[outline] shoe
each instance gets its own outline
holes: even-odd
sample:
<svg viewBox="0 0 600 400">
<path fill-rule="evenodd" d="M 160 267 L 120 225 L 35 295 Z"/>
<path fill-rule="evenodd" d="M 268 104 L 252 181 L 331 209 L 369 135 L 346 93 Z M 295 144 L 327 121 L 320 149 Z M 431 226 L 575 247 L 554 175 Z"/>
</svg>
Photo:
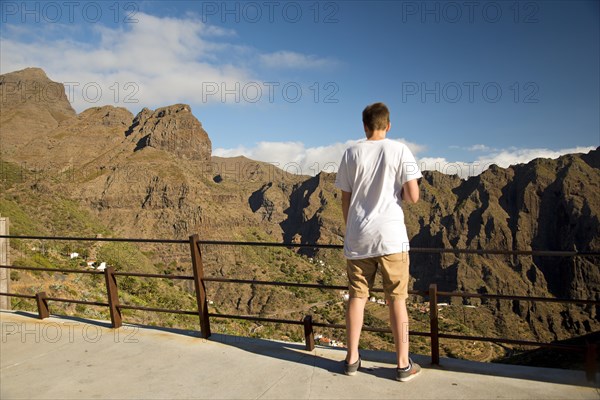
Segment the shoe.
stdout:
<svg viewBox="0 0 600 400">
<path fill-rule="evenodd" d="M 421 369 L 420 365 L 415 363 L 409 357 L 409 363 L 410 367 L 408 370 L 404 370 L 399 368 L 397 368 L 397 374 L 396 378 L 398 381 L 405 382 L 412 380 L 415 377 L 421 373 Z"/>
<path fill-rule="evenodd" d="M 359 355 L 359 359 L 355 362 L 356 363 L 350 364 L 345 360 L 344 361 L 344 370 L 345 374 L 351 376 L 355 375 L 357 371 L 361 366 L 361 359 Z"/>
</svg>

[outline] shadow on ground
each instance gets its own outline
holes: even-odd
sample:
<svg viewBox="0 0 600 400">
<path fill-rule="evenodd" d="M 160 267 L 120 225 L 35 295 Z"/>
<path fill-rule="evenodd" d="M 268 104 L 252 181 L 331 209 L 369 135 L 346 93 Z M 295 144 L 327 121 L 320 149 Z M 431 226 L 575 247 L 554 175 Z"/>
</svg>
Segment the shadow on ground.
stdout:
<svg viewBox="0 0 600 400">
<path fill-rule="evenodd" d="M 269 357 L 323 369 L 335 375 L 343 375 L 343 361 L 345 357 L 345 349 L 339 348 L 317 346 L 313 351 L 306 351 L 304 344 L 245 337 L 214 333 L 208 340 L 201 337 L 201 331 L 170 328 L 139 324 L 124 324 L 124 327 L 137 327 L 145 329 L 171 333 L 196 338 L 201 342 L 206 340 L 237 348 L 264 357 Z M 599 388 L 598 383 L 587 382 L 585 371 L 564 370 L 549 368 L 520 366 L 492 363 L 485 363 L 446 358 L 442 358 L 440 365 L 432 365 L 429 356 L 416 354 L 410 356 L 425 369 L 436 369 L 468 374 L 484 375 L 543 382 L 592 387 Z M 369 374 L 382 379 L 395 380 L 395 353 L 371 350 L 361 350 L 361 356 L 363 363 L 359 373 Z M 70 316 L 52 315 L 52 317 L 85 324 L 89 324 L 110 329 L 112 324 L 107 321 L 100 321 Z M 38 320 L 37 312 L 13 311 L 14 314 L 32 318 Z"/>
</svg>

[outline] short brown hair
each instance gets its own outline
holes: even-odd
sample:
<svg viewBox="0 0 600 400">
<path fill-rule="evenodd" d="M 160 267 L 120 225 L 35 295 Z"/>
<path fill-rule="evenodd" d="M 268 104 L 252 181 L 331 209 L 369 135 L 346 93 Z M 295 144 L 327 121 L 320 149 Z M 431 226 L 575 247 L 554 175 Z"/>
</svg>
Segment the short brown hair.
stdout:
<svg viewBox="0 0 600 400">
<path fill-rule="evenodd" d="M 378 102 L 368 106 L 363 110 L 362 117 L 363 124 L 365 125 L 370 132 L 374 132 L 376 130 L 385 130 L 390 122 L 390 115 L 389 110 L 384 103 Z"/>
</svg>

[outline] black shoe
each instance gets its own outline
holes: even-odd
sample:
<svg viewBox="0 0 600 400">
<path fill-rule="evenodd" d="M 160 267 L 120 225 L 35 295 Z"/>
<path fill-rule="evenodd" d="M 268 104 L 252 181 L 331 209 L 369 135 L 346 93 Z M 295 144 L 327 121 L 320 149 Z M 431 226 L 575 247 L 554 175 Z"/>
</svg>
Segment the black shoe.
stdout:
<svg viewBox="0 0 600 400">
<path fill-rule="evenodd" d="M 345 374 L 351 376 L 355 375 L 358 369 L 360 368 L 361 364 L 361 359 L 359 355 L 359 359 L 355 362 L 356 363 L 350 364 L 345 360 L 344 361 L 344 370 Z"/>
<path fill-rule="evenodd" d="M 409 366 L 410 368 L 406 370 L 398 368 L 397 369 L 397 374 L 396 378 L 397 380 L 402 382 L 406 382 L 411 380 L 421 373 L 421 368 L 419 364 L 413 363 L 412 359 L 409 358 Z"/>
</svg>

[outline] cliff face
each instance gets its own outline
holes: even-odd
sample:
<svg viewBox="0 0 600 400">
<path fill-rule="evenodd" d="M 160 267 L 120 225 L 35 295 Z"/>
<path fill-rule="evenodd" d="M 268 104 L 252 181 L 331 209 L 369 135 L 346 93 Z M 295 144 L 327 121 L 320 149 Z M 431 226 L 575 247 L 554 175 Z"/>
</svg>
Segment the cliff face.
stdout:
<svg viewBox="0 0 600 400">
<path fill-rule="evenodd" d="M 74 117 L 60 123 L 56 128 L 43 132 L 39 132 L 23 146 L 16 150 L 12 156 L 6 158 L 25 163 L 31 168 L 36 168 L 50 178 L 54 178 L 61 171 L 69 170 L 74 173 L 81 173 L 97 164 L 98 160 L 114 152 L 123 138 L 123 132 L 130 126 L 133 116 L 127 109 L 108 106 L 90 108 Z"/>
<path fill-rule="evenodd" d="M 56 128 L 66 120 L 73 119 L 76 115 L 67 98 L 64 85 L 50 80 L 42 69 L 36 68 L 28 68 L 23 70 L 0 75 L 0 148 L 5 158 L 10 156 L 17 150 L 35 138 Z"/>
<path fill-rule="evenodd" d="M 334 185 L 335 175 L 322 173 L 314 177 L 291 175 L 268 164 L 242 158 L 211 157 L 211 140 L 187 105 L 178 104 L 153 110 L 144 109 L 135 116 L 123 108 L 95 107 L 76 115 L 64 99 L 52 104 L 41 103 L 34 99 L 8 98 L 2 105 L 0 133 L 3 160 L 19 164 L 33 161 L 44 168 L 33 180 L 1 192 L 3 197 L 18 189 L 35 197 L 41 192 L 67 195 L 100 218 L 119 237 L 184 238 L 195 232 L 205 239 L 286 241 L 284 242 L 342 244 L 344 232 L 339 194 Z M 555 160 L 540 159 L 505 169 L 492 167 L 480 175 L 466 180 L 436 172 L 425 172 L 421 184 L 421 202 L 405 207 L 406 221 L 412 247 L 490 249 L 597 250 L 600 246 L 600 149 L 583 155 L 568 155 Z M 424 290 L 435 281 L 441 290 L 597 299 L 600 295 L 599 259 L 461 255 L 411 254 L 412 288 Z M 554 304 L 499 301 L 487 304 L 497 314 L 490 332 L 510 336 L 518 329 L 545 340 L 587 333 L 600 328 L 599 312 L 593 307 L 560 306 Z M 250 278 L 256 273 L 253 258 L 266 255 L 224 249 L 205 252 L 209 272 Z M 225 288 L 213 298 L 225 310 L 247 304 L 247 312 L 272 308 L 288 295 L 282 292 L 272 296 L 245 287 L 238 292 Z M 342 283 L 345 267 L 341 252 L 304 249 L 300 253 L 325 259 Z M 32 74 L 42 80 L 41 70 L 25 71 L 0 76 L 0 83 L 17 82 Z M 273 259 L 270 267 L 261 272 L 266 280 L 294 270 L 280 260 L 281 271 Z M 35 124 L 29 137 L 16 129 L 22 121 L 27 129 Z M 168 263 L 179 254 L 169 253 L 155 256 Z M 452 302 L 478 305 L 480 301 L 452 298 Z M 186 257 L 187 249 L 181 249 L 181 257 Z M 77 232 L 60 232 L 69 237 Z M 262 295 L 267 304 L 259 304 Z"/>
<path fill-rule="evenodd" d="M 188 233 L 200 230 L 203 213 L 202 193 L 207 191 L 203 174 L 210 170 L 211 143 L 200 123 L 193 115 L 188 105 L 179 104 L 153 110 L 145 108 L 121 131 L 120 141 L 113 150 L 105 153 L 89 168 L 97 171 L 91 180 L 81 181 L 77 197 L 88 204 L 100 215 L 117 224 L 121 233 L 130 236 L 151 236 L 155 234 L 174 237 L 187 237 Z"/>
<path fill-rule="evenodd" d="M 466 181 L 450 181 L 446 191 L 437 173 L 426 173 L 421 186 L 423 193 L 422 204 L 408 210 L 418 216 L 418 221 L 411 221 L 411 229 L 416 233 L 412 241 L 413 246 L 436 246 L 482 249 L 528 250 L 532 249 L 585 251 L 599 248 L 600 242 L 600 228 L 599 219 L 600 203 L 596 194 L 600 188 L 600 170 L 595 166 L 600 158 L 600 150 L 595 150 L 584 156 L 568 155 L 555 160 L 537 159 L 528 164 L 502 169 L 496 167 Z M 582 270 L 589 270 L 589 265 L 593 260 L 586 258 L 567 259 L 542 257 L 517 257 L 500 261 L 504 256 L 489 257 L 489 261 L 509 265 L 512 272 L 520 277 L 517 283 L 503 278 L 507 285 L 502 291 L 533 292 L 543 289 L 558 297 L 575 297 L 594 298 L 600 291 L 597 280 L 581 281 Z M 485 282 L 483 270 L 475 264 L 456 270 L 456 288 L 490 290 L 490 282 Z M 477 269 L 476 273 L 466 273 L 465 268 Z M 449 267 L 455 265 L 452 259 L 444 263 Z"/>
<path fill-rule="evenodd" d="M 597 194 L 600 188 L 599 149 L 584 155 L 568 155 L 555 160 L 540 159 L 505 169 L 495 167 L 465 181 L 443 176 L 435 172 L 426 172 L 421 184 L 422 203 L 407 208 L 410 231 L 414 233 L 411 242 L 412 247 L 452 247 L 478 249 L 523 250 L 577 250 L 582 251 L 598 249 L 600 244 L 599 203 Z M 439 283 L 443 290 L 456 290 L 481 293 L 520 294 L 566 298 L 600 299 L 600 274 L 597 268 L 600 259 L 587 257 L 574 258 L 489 255 L 485 256 L 424 255 L 413 253 L 411 273 L 415 278 L 415 287 L 424 290 L 432 280 Z M 579 309 L 545 303 L 497 301 L 496 308 L 503 318 L 496 328 L 509 336 L 520 322 L 525 321 L 535 336 L 549 339 L 568 336 L 574 333 L 583 334 L 599 328 L 599 318 L 596 308 L 588 307 L 584 313 Z M 461 302 L 456 297 L 452 302 Z"/>
<path fill-rule="evenodd" d="M 147 146 L 167 151 L 172 153 L 179 157 L 192 160 L 206 161 L 210 159 L 211 153 L 211 143 L 209 137 L 202 127 L 201 123 L 192 115 L 190 106 L 183 104 L 178 104 L 171 106 L 160 108 L 154 111 L 144 108 L 135 118 L 131 127 L 127 132 L 136 143 L 136 151 L 142 149 Z"/>
<path fill-rule="evenodd" d="M 404 207 L 411 247 L 516 250 L 592 250 L 600 248 L 600 202 L 597 195 L 600 191 L 600 148 L 585 155 L 566 155 L 556 160 L 540 159 L 505 169 L 494 166 L 480 175 L 466 180 L 426 170 L 420 185 L 421 202 Z M 430 283 L 437 283 L 440 290 L 566 298 L 600 299 L 600 283 L 599 258 L 537 257 L 528 256 L 431 254 L 414 252 L 411 256 L 412 288 L 426 291 Z M 264 185 L 250 196 L 249 205 L 264 226 L 280 225 L 282 241 L 299 243 L 343 243 L 343 225 L 338 193 L 333 184 L 335 176 L 323 173 L 288 187 L 274 180 Z M 600 317 L 596 308 L 513 301 L 497 301 L 493 306 L 497 319 L 496 325 L 488 328 L 509 338 L 517 328 L 530 332 L 531 337 L 547 340 L 588 333 L 600 327 Z M 450 298 L 452 304 L 482 304 L 479 299 L 467 300 Z M 314 251 L 304 248 L 303 253 L 314 255 Z"/>
</svg>

